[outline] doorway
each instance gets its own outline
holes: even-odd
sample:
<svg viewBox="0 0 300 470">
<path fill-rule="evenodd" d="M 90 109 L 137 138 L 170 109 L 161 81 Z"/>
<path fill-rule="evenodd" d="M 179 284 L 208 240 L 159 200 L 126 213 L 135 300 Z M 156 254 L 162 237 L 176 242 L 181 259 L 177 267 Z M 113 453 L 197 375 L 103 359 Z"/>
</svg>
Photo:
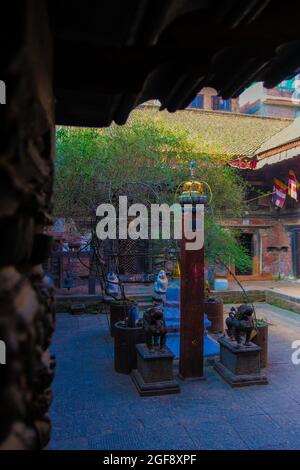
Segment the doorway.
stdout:
<svg viewBox="0 0 300 470">
<path fill-rule="evenodd" d="M 243 233 L 239 236 L 239 240 L 241 244 L 245 249 L 248 254 L 252 259 L 253 255 L 253 234 L 251 233 Z M 236 267 L 235 273 L 238 275 L 252 275 L 253 273 L 253 266 L 249 266 L 251 267 L 244 268 L 240 268 Z"/>
</svg>

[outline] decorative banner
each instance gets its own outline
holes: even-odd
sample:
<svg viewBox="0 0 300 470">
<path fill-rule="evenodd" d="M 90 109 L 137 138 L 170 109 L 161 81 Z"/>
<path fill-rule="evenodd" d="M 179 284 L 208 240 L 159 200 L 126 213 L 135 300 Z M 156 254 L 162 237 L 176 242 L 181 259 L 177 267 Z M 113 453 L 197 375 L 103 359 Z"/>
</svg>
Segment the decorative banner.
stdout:
<svg viewBox="0 0 300 470">
<path fill-rule="evenodd" d="M 286 194 L 287 186 L 277 178 L 274 178 L 274 184 L 273 189 L 272 202 L 278 207 L 282 208 L 284 204 L 286 198 Z"/>
<path fill-rule="evenodd" d="M 298 201 L 298 198 L 297 187 L 299 187 L 299 184 L 296 178 L 295 174 L 293 170 L 289 170 L 288 191 L 289 196 L 297 201 Z"/>
<path fill-rule="evenodd" d="M 229 162 L 229 165 L 232 167 L 242 169 L 255 169 L 257 166 L 257 160 L 255 159 L 250 159 L 246 160 L 236 160 Z"/>
</svg>

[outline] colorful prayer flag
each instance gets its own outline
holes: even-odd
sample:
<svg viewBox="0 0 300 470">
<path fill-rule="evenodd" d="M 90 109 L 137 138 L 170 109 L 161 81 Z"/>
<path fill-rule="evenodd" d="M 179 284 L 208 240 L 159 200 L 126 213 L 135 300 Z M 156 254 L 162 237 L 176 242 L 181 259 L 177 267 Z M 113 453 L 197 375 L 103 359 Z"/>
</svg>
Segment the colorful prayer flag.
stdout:
<svg viewBox="0 0 300 470">
<path fill-rule="evenodd" d="M 295 174 L 293 170 L 289 170 L 288 190 L 288 192 L 289 196 L 297 201 L 298 201 L 298 198 L 297 187 L 299 187 L 299 184 L 296 178 Z"/>
<path fill-rule="evenodd" d="M 274 178 L 274 182 L 272 198 L 272 202 L 278 207 L 282 208 L 284 204 L 286 198 L 286 194 L 287 186 L 277 178 Z"/>
</svg>

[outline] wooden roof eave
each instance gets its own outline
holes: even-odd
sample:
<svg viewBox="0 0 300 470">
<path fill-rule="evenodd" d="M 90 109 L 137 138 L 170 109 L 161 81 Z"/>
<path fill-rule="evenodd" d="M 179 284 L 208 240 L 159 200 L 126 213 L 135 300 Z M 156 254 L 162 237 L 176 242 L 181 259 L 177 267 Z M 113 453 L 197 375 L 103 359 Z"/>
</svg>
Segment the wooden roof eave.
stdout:
<svg viewBox="0 0 300 470">
<path fill-rule="evenodd" d="M 300 155 L 300 137 L 291 142 L 289 142 L 283 145 L 279 146 L 257 155 L 257 164 L 255 169 L 260 169 L 264 166 L 268 164 L 269 165 L 273 165 Z"/>
</svg>

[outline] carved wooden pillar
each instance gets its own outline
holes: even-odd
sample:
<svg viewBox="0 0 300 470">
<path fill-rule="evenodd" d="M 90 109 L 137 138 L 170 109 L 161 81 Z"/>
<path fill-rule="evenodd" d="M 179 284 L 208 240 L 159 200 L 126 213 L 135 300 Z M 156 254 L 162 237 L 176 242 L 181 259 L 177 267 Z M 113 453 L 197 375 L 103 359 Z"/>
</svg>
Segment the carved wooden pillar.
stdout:
<svg viewBox="0 0 300 470">
<path fill-rule="evenodd" d="M 0 257 L 0 339 L 5 342 L 7 352 L 6 365 L 1 365 L 0 402 L 0 449 L 34 449 L 43 448 L 49 440 L 51 426 L 47 414 L 51 401 L 51 384 L 53 377 L 54 361 L 47 352 L 54 328 L 53 293 L 44 278 L 41 263 L 49 256 L 51 241 L 50 237 L 43 233 L 45 227 L 51 223 L 53 175 L 54 125 L 52 86 L 52 61 L 51 42 L 45 5 L 43 0 L 29 0 L 22 2 L 10 2 L 12 16 L 6 20 L 11 25 L 7 32 L 12 36 L 6 38 L 6 53 L 4 57 L 4 75 L 0 77 L 6 83 L 6 105 L 1 105 L 0 140 L 0 226 L 1 234 Z"/>
<path fill-rule="evenodd" d="M 204 205 L 197 204 L 198 220 L 196 220 L 196 207 L 191 204 L 184 207 L 183 212 L 183 227 L 185 218 L 190 216 L 192 224 L 192 231 L 198 233 L 198 240 L 201 240 L 200 245 L 188 248 L 189 241 L 184 235 L 181 242 L 180 267 L 181 276 L 180 299 L 181 325 L 179 371 L 180 375 L 183 379 L 198 379 L 203 377 L 204 339 L 204 249 L 203 245 L 204 239 Z M 192 218 L 190 213 L 192 212 Z"/>
</svg>

